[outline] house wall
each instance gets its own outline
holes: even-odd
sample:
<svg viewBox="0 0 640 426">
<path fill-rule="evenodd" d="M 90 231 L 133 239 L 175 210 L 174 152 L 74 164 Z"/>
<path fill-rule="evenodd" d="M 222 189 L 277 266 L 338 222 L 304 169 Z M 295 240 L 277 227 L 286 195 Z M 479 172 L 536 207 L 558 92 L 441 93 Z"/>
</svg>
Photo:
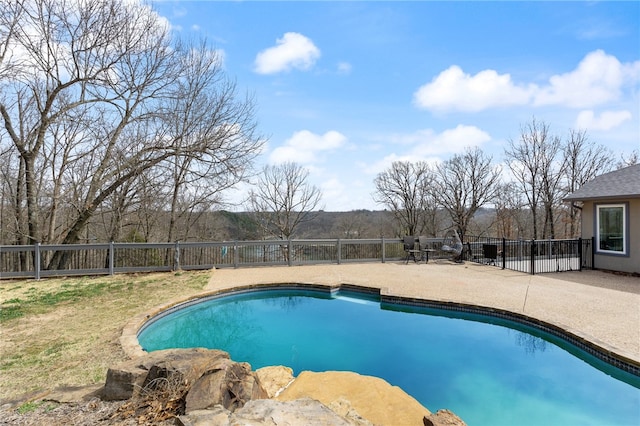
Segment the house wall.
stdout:
<svg viewBox="0 0 640 426">
<path fill-rule="evenodd" d="M 594 268 L 599 269 L 640 274 L 640 199 L 623 199 L 621 200 L 591 201 L 585 201 L 583 206 L 582 215 L 582 238 L 589 238 L 595 237 L 596 215 L 595 205 L 605 203 L 628 203 L 628 211 L 629 252 L 628 256 L 624 256 L 609 254 L 599 254 L 594 246 Z"/>
</svg>

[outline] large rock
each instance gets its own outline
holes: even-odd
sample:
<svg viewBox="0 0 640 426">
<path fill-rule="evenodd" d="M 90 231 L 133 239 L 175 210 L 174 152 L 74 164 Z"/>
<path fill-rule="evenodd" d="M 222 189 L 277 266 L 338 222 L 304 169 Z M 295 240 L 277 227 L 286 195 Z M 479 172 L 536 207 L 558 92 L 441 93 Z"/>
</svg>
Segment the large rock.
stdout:
<svg viewBox="0 0 640 426">
<path fill-rule="evenodd" d="M 139 392 L 145 382 L 148 370 L 139 364 L 132 362 L 127 362 L 108 369 L 105 384 L 102 395 L 102 399 L 106 401 L 123 400 L 129 399 Z"/>
<path fill-rule="evenodd" d="M 381 379 L 349 372 L 304 372 L 294 379 L 290 367 L 267 367 L 253 373 L 249 364 L 231 361 L 227 352 L 205 349 L 180 349 L 153 352 L 109 369 L 102 395 L 103 400 L 127 400 L 118 411 L 121 420 L 135 418 L 139 422 L 153 424 L 179 416 L 178 424 L 188 426 L 211 425 L 244 425 L 248 426 L 267 425 L 348 425 L 353 426 L 388 425 L 465 425 L 458 417 L 445 410 L 432 414 L 405 392 Z M 266 391 L 261 381 L 266 382 Z"/>
<path fill-rule="evenodd" d="M 291 425 L 324 425 L 347 426 L 355 424 L 340 416 L 318 401 L 308 398 L 303 398 L 295 401 L 259 400 L 249 402 L 240 410 L 233 415 L 230 420 L 232 424 L 252 424 L 249 422 L 260 422 L 259 424 L 266 426 Z"/>
<path fill-rule="evenodd" d="M 426 416 L 423 420 L 424 426 L 466 426 L 466 423 L 451 411 L 444 409 L 431 414 L 430 416 Z"/>
<path fill-rule="evenodd" d="M 276 396 L 290 384 L 294 381 L 293 371 L 290 367 L 282 366 L 266 366 L 255 371 L 263 387 L 267 393 L 269 398 L 272 398 Z"/>
<path fill-rule="evenodd" d="M 141 358 L 127 362 L 109 370 L 103 396 L 104 400 L 129 399 L 119 409 L 119 417 L 133 416 L 140 422 L 153 424 L 183 414 L 204 409 L 218 405 L 231 412 L 241 407 L 248 401 L 255 398 L 266 398 L 267 395 L 249 364 L 231 361 L 227 353 L 219 350 L 196 349 L 154 351 Z"/>
<path fill-rule="evenodd" d="M 159 379 L 169 378 L 174 382 L 189 387 L 222 359 L 229 359 L 229 354 L 223 351 L 198 348 L 191 349 L 173 349 L 151 352 L 142 357 L 127 361 L 108 369 L 102 399 L 107 401 L 114 400 L 125 400 L 137 396 L 141 390 Z"/>
<path fill-rule="evenodd" d="M 372 423 L 380 425 L 422 425 L 425 417 L 431 415 L 430 411 L 423 406 L 416 400 L 398 387 L 392 385 L 380 378 L 360 375 L 352 372 L 324 372 L 320 373 L 304 371 L 280 394 L 275 399 L 282 401 L 289 401 L 305 397 L 315 399 L 328 406 L 334 406 L 342 399 L 349 401 L 352 408 L 360 415 Z"/>
<path fill-rule="evenodd" d="M 213 366 L 193 384 L 186 396 L 186 412 L 209 408 L 219 404 L 232 412 L 252 399 L 268 398 L 267 392 L 263 389 L 257 376 L 252 372 L 251 367 L 248 363 L 239 363 L 226 359 L 219 359 Z"/>
<path fill-rule="evenodd" d="M 232 413 L 228 410 L 221 406 L 216 406 L 208 409 L 196 410 L 193 411 L 188 414 L 182 415 L 176 417 L 176 425 L 179 426 L 226 426 L 230 424 L 230 417 Z"/>
<path fill-rule="evenodd" d="M 309 398 L 303 398 L 293 401 L 280 401 L 267 399 L 249 401 L 241 408 L 232 413 L 221 406 L 215 406 L 210 409 L 194 411 L 186 415 L 178 417 L 177 424 L 181 426 L 208 426 L 212 425 L 221 426 L 241 425 L 254 426 L 287 426 L 294 425 L 317 426 L 372 426 L 367 420 L 346 418 L 334 412 L 320 402 Z"/>
</svg>

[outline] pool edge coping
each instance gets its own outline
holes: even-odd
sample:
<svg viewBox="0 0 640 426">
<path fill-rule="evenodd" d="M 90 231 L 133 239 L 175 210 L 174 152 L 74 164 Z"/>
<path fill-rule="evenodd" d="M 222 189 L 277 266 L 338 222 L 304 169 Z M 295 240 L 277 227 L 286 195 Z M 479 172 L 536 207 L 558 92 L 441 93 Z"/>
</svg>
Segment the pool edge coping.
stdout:
<svg viewBox="0 0 640 426">
<path fill-rule="evenodd" d="M 438 309 L 483 315 L 506 320 L 529 326 L 557 337 L 604 362 L 630 374 L 640 377 L 640 362 L 631 355 L 596 338 L 557 322 L 552 322 L 509 310 L 487 306 L 441 299 L 430 299 L 393 294 L 388 287 L 371 287 L 363 285 L 346 283 L 338 284 L 326 284 L 295 282 L 282 282 L 280 283 L 270 283 L 250 284 L 227 288 L 207 291 L 185 297 L 174 299 L 131 318 L 123 328 L 120 338 L 120 344 L 126 356 L 131 359 L 142 357 L 147 353 L 139 344 L 138 336 L 148 323 L 159 316 L 206 299 L 258 290 L 290 288 L 334 292 L 341 290 L 350 290 L 379 295 L 381 303 L 387 303 Z"/>
</svg>

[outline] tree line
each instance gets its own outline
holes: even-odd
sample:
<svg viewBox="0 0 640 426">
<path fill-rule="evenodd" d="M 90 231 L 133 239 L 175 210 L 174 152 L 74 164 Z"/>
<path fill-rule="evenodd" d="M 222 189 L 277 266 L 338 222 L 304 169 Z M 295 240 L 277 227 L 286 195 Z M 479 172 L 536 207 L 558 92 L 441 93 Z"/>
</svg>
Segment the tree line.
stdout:
<svg viewBox="0 0 640 426">
<path fill-rule="evenodd" d="M 200 214 L 216 205 L 223 190 L 247 179 L 253 159 L 259 154 L 265 139 L 257 133 L 253 98 L 238 93 L 234 81 L 225 74 L 220 54 L 205 42 L 186 42 L 177 38 L 166 23 L 148 5 L 118 0 L 3 0 L 0 15 L 0 173 L 2 181 L 1 218 L 2 242 L 11 244 L 56 243 L 71 244 L 96 238 L 121 239 L 125 221 L 138 220 L 143 238 L 158 219 L 157 212 L 168 212 L 168 222 L 163 225 L 166 240 L 178 239 L 183 231 L 177 225 L 190 227 Z M 61 251 L 46 261 L 59 267 L 65 263 L 65 252 Z"/>
<path fill-rule="evenodd" d="M 638 151 L 616 161 L 609 149 L 590 140 L 585 130 L 570 130 L 565 138 L 551 133 L 549 124 L 535 118 L 521 126 L 519 138 L 509 140 L 504 151 L 505 164 L 497 164 L 478 147 L 466 148 L 463 153 L 454 155 L 450 159 L 434 165 L 424 162 L 396 162 L 375 178 L 375 199 L 389 208 L 394 214 L 401 232 L 407 235 L 439 236 L 447 228 L 455 228 L 462 237 L 468 233 L 513 239 L 540 239 L 573 238 L 579 236 L 581 206 L 577 204 L 567 205 L 561 200 L 596 176 L 618 168 L 637 163 Z M 484 216 L 480 222 L 476 216 L 481 207 L 490 207 L 494 213 L 489 217 Z"/>
<path fill-rule="evenodd" d="M 304 234 L 321 215 L 322 192 L 308 182 L 308 170 L 295 163 L 267 166 L 257 173 L 252 167 L 266 140 L 258 131 L 253 97 L 239 92 L 233 79 L 225 72 L 220 54 L 207 41 L 182 41 L 148 5 L 120 0 L 0 0 L 0 244 L 65 244 L 113 241 L 177 241 L 252 238 L 293 238 Z M 616 166 L 609 150 L 589 140 L 585 131 L 571 131 L 564 139 L 550 133 L 548 124 L 535 120 L 522 126 L 519 139 L 508 142 L 505 165 L 497 165 L 478 148 L 470 148 L 440 163 L 397 162 L 375 177 L 375 199 L 387 212 L 380 216 L 361 211 L 335 217 L 336 223 L 315 227 L 337 236 L 368 238 L 382 236 L 422 235 L 437 236 L 453 226 L 460 232 L 519 238 L 551 238 L 577 235 L 580 210 L 563 204 L 561 199 L 590 179 Z M 225 213 L 225 191 L 257 176 L 246 205 L 246 214 Z M 62 268 L 67 260 L 63 249 L 44 260 L 47 266 Z M 637 162 L 637 152 L 622 162 Z"/>
</svg>

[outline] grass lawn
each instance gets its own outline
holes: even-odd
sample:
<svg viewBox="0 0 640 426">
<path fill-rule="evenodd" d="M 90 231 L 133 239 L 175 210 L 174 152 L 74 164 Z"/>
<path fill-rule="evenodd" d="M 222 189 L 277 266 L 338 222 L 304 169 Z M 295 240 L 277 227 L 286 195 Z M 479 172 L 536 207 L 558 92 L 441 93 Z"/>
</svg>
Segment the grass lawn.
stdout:
<svg viewBox="0 0 640 426">
<path fill-rule="evenodd" d="M 126 359 L 119 343 L 122 328 L 134 316 L 172 299 L 201 292 L 210 278 L 210 271 L 189 272 L 164 273 L 52 279 L 0 281 L 0 401 L 12 399 L 24 394 L 54 388 L 60 386 L 85 385 L 104 382 L 108 368 Z"/>
</svg>

